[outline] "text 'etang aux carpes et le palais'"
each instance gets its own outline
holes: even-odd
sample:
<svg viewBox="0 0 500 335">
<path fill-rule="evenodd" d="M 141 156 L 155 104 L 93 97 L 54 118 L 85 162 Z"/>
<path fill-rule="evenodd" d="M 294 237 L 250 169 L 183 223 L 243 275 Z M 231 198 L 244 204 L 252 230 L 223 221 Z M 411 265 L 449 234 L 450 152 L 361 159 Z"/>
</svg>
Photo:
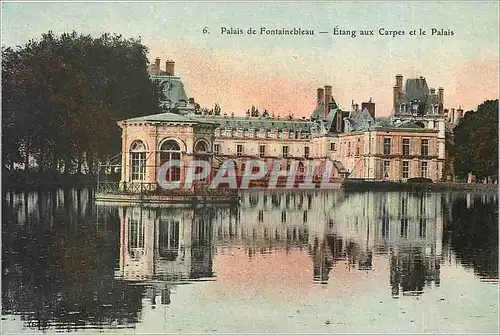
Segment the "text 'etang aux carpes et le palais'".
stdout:
<svg viewBox="0 0 500 335">
<path fill-rule="evenodd" d="M 367 29 L 346 29 L 335 27 L 329 30 L 328 29 L 322 30 L 298 28 L 269 28 L 265 27 L 253 28 L 254 27 L 247 28 L 229 27 L 221 26 L 219 30 L 220 35 L 250 35 L 273 36 L 309 36 L 322 35 L 345 36 L 353 38 L 368 36 L 383 36 L 395 38 L 405 36 L 454 36 L 454 31 L 447 28 L 433 28 L 425 29 L 421 28 L 411 29 L 391 29 L 387 28 Z M 210 29 L 207 27 L 203 27 L 203 34 L 210 34 Z"/>
</svg>

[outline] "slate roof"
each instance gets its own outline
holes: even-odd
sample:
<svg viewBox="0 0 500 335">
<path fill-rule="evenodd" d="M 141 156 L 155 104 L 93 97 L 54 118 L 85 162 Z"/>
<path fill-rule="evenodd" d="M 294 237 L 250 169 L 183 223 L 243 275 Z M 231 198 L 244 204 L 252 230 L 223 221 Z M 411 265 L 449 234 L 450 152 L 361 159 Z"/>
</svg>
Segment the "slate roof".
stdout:
<svg viewBox="0 0 500 335">
<path fill-rule="evenodd" d="M 375 129 L 379 128 L 390 129 L 423 129 L 422 127 L 415 123 L 411 121 L 404 121 L 399 123 L 395 123 L 388 117 L 383 117 L 373 118 L 366 108 L 365 109 L 351 112 L 350 116 L 343 119 L 348 124 L 350 132 L 357 131 L 364 131 L 370 128 Z"/>
<path fill-rule="evenodd" d="M 234 129 L 266 129 L 271 130 L 271 129 L 292 131 L 311 132 L 311 130 L 316 124 L 315 122 L 300 120 L 291 120 L 271 118 L 248 117 L 230 116 L 193 116 L 193 118 L 210 121 L 219 124 L 221 129 L 229 128 Z"/>
<path fill-rule="evenodd" d="M 419 105 L 418 110 L 419 114 L 433 114 L 433 108 L 432 106 L 438 104 L 437 94 L 431 94 L 425 78 L 416 78 L 412 79 L 407 79 L 405 84 L 405 88 L 402 99 L 401 103 L 405 103 L 408 109 L 414 101 L 418 101 Z M 399 111 L 397 110 L 394 112 L 399 113 Z M 410 110 L 407 111 L 410 113 Z"/>
<path fill-rule="evenodd" d="M 351 112 L 349 116 L 344 118 L 344 120 L 348 125 L 349 131 L 362 131 L 367 129 L 370 127 L 375 125 L 375 120 L 366 108 Z"/>
<path fill-rule="evenodd" d="M 393 125 L 394 128 L 414 129 L 422 129 L 424 128 L 410 121 L 404 121 L 400 123 L 398 123 Z"/>
<path fill-rule="evenodd" d="M 311 114 L 311 120 L 316 120 L 325 119 L 324 112 L 325 102 L 323 101 L 319 101 Z M 338 109 L 338 105 L 333 97 L 332 96 L 329 102 L 330 111 L 333 109 Z"/>
<path fill-rule="evenodd" d="M 318 119 L 323 118 L 324 112 L 324 101 L 320 101 L 322 102 L 319 102 L 311 114 L 311 119 Z"/>
<path fill-rule="evenodd" d="M 176 123 L 203 124 L 212 124 L 216 125 L 217 123 L 209 120 L 205 120 L 195 117 L 180 114 L 172 113 L 159 113 L 161 114 L 156 114 L 138 117 L 122 120 L 128 123 L 133 122 L 141 122 Z"/>
<path fill-rule="evenodd" d="M 189 99 L 186 93 L 183 82 L 181 81 L 180 77 L 176 76 L 172 76 L 164 75 L 157 76 L 151 75 L 150 77 L 152 81 L 159 81 L 164 87 L 163 93 L 164 93 L 166 99 L 163 103 L 163 108 L 170 108 L 179 107 L 183 110 L 189 111 L 194 110 L 195 107 L 188 102 Z"/>
</svg>

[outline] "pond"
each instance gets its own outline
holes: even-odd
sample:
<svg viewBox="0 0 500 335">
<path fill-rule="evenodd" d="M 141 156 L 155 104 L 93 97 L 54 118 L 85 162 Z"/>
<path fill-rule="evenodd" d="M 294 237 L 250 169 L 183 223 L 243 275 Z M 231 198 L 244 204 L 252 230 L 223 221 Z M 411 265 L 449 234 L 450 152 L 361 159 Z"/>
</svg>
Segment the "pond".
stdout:
<svg viewBox="0 0 500 335">
<path fill-rule="evenodd" d="M 5 333 L 34 332 L 86 332 L 91 331 L 144 333 L 151 332 L 492 332 L 498 332 L 498 193 L 430 192 L 331 192 L 244 191 L 240 207 L 211 207 L 175 208 L 163 206 L 108 206 L 94 203 L 92 189 L 63 189 L 47 192 L 3 193 L 2 227 L 2 328 Z"/>
</svg>

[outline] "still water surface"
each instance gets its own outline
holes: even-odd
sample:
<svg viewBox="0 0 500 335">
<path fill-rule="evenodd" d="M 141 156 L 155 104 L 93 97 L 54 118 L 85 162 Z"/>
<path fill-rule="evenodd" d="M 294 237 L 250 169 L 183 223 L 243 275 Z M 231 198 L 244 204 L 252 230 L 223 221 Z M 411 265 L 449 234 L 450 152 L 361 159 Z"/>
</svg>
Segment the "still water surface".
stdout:
<svg viewBox="0 0 500 335">
<path fill-rule="evenodd" d="M 246 192 L 239 208 L 208 207 L 178 208 L 139 206 L 120 207 L 95 204 L 90 190 L 61 190 L 47 193 L 4 194 L 2 226 L 2 331 L 6 333 L 41 332 L 223 332 L 498 332 L 498 193 L 443 193 L 373 192 L 359 193 L 329 192 L 280 193 Z"/>
</svg>

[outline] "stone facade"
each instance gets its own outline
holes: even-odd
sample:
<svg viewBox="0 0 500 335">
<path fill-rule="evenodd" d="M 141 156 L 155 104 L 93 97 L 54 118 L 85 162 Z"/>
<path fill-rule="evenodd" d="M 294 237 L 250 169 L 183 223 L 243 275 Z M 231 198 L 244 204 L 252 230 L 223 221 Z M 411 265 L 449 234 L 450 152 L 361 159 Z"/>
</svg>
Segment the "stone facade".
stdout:
<svg viewBox="0 0 500 335">
<path fill-rule="evenodd" d="M 177 113 L 165 113 L 126 120 L 119 123 L 123 131 L 122 182 L 138 182 L 155 183 L 158 168 L 161 164 L 162 146 L 167 140 L 178 143 L 178 155 L 188 164 L 197 154 L 196 146 L 202 142 L 204 156 L 216 167 L 225 159 L 232 159 L 236 163 L 237 173 L 241 174 L 246 161 L 256 159 L 281 162 L 282 167 L 289 166 L 291 161 L 305 162 L 315 160 L 323 167 L 326 161 L 333 161 L 335 168 L 334 177 L 342 178 L 346 177 L 376 180 L 405 181 L 410 178 L 423 177 L 438 181 L 444 178 L 445 142 L 451 119 L 443 108 L 444 94 L 442 88 L 437 95 L 433 89 L 429 89 L 424 78 L 409 79 L 404 92 L 402 86 L 402 76 L 397 76 L 394 91 L 394 111 L 390 117 L 380 118 L 375 116 L 375 104 L 371 101 L 362 104 L 362 110 L 353 102 L 350 111 L 341 110 L 332 96 L 331 86 L 318 89 L 317 105 L 309 118 L 296 119 L 291 116 L 284 118 L 270 116 L 268 111 L 260 112 L 254 108 L 246 112 L 248 116 L 221 115 L 220 108 L 214 113 L 201 113 L 192 99 L 185 105 L 187 97 L 180 77 L 173 77 L 173 63 L 168 63 L 168 71 L 160 71 L 158 62 L 151 69 L 154 80 L 173 81 L 177 89 L 170 90 L 168 103 L 177 107 L 171 110 Z M 132 163 L 138 161 L 133 146 L 136 141 L 142 141 L 146 155 L 146 170 L 138 179 Z M 453 123 L 462 114 L 461 110 L 456 114 L 452 113 Z M 180 173 L 183 180 L 185 171 Z"/>
<path fill-rule="evenodd" d="M 140 117 L 119 122 L 122 132 L 122 158 L 121 183 L 131 183 L 155 185 L 159 168 L 165 159 L 180 159 L 186 167 L 193 159 L 206 158 L 210 160 L 214 141 L 214 129 L 217 125 L 196 120 L 180 115 L 169 113 L 165 113 L 154 116 Z M 186 169 L 180 169 L 178 179 L 184 180 Z"/>
</svg>

